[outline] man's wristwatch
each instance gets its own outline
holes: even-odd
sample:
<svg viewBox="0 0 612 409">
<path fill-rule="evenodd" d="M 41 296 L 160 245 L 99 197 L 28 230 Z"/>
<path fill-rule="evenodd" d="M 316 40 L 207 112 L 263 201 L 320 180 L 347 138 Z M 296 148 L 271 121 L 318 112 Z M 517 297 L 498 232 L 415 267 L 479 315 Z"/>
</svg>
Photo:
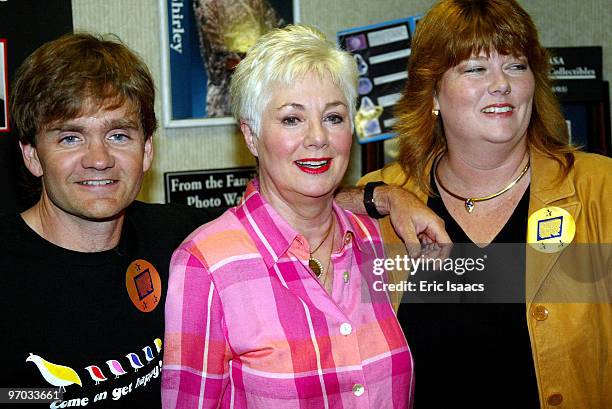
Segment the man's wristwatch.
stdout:
<svg viewBox="0 0 612 409">
<path fill-rule="evenodd" d="M 375 219 L 379 219 L 385 216 L 379 213 L 374 202 L 374 189 L 378 186 L 385 185 L 387 184 L 381 181 L 377 181 L 375 182 L 369 182 L 365 185 L 363 202 L 366 211 L 369 216 Z"/>
</svg>

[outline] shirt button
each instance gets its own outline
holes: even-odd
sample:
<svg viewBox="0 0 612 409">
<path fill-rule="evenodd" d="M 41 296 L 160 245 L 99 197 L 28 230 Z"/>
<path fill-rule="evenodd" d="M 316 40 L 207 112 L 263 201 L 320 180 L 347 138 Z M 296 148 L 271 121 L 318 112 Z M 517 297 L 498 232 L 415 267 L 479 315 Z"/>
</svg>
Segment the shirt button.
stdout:
<svg viewBox="0 0 612 409">
<path fill-rule="evenodd" d="M 353 392 L 355 396 L 359 397 L 360 396 L 365 392 L 365 388 L 364 387 L 362 384 L 355 384 L 352 389 Z"/>
<path fill-rule="evenodd" d="M 563 400 L 563 398 L 562 394 L 558 393 L 554 393 L 550 395 L 549 394 L 547 401 L 549 405 L 553 406 L 557 406 L 561 404 Z"/>
<path fill-rule="evenodd" d="M 349 281 L 349 273 L 348 271 L 344 271 L 343 275 L 343 279 L 344 283 L 348 283 Z"/>
<path fill-rule="evenodd" d="M 345 336 L 350 335 L 352 331 L 352 326 L 348 323 L 342 323 L 340 327 L 340 333 Z"/>
<path fill-rule="evenodd" d="M 547 319 L 549 314 L 549 311 L 542 305 L 538 305 L 532 308 L 532 310 L 531 315 L 538 321 L 543 321 Z"/>
</svg>

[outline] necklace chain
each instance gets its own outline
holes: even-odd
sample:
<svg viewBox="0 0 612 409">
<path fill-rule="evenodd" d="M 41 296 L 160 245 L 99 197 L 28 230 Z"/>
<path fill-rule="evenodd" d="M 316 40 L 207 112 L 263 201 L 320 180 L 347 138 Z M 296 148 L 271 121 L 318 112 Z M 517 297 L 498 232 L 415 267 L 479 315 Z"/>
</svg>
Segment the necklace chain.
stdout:
<svg viewBox="0 0 612 409">
<path fill-rule="evenodd" d="M 320 275 L 317 275 L 320 281 L 322 286 L 325 287 L 325 282 L 326 282 L 330 267 L 332 254 L 333 253 L 334 243 L 335 223 L 333 223 L 332 234 L 332 243 L 330 247 L 329 257 L 328 262 L 326 268 L 322 271 Z"/>
<path fill-rule="evenodd" d="M 530 162 L 529 155 L 527 163 L 518 176 L 509 184 L 506 187 L 499 191 L 490 195 L 482 197 L 463 197 L 452 192 L 444 186 L 438 176 L 438 165 L 443 155 L 442 153 L 436 160 L 434 164 L 434 176 L 435 180 L 442 189 L 451 196 L 464 202 L 465 209 L 468 213 L 472 213 L 475 207 L 475 203 L 489 200 L 501 195 L 516 185 L 526 173 L 530 166 Z"/>
<path fill-rule="evenodd" d="M 325 235 L 321 242 L 316 247 L 314 250 L 310 252 L 309 262 L 309 266 L 318 278 L 322 275 L 323 268 L 322 264 L 318 258 L 313 257 L 313 255 L 323 244 L 327 239 L 334 226 L 334 220 L 332 217 L 332 222 Z"/>
</svg>

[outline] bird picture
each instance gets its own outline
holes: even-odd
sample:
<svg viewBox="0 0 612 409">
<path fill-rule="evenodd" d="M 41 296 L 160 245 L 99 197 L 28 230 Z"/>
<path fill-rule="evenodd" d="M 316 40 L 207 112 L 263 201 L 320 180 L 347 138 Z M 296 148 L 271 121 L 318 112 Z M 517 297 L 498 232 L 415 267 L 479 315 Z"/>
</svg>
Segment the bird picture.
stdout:
<svg viewBox="0 0 612 409">
<path fill-rule="evenodd" d="M 230 115 L 229 87 L 231 76 L 235 67 L 244 56 L 246 52 L 260 36 L 273 28 L 285 25 L 283 19 L 279 17 L 276 11 L 267 0 L 193 0 L 195 23 L 199 31 L 200 49 L 207 77 L 206 102 L 207 117 L 221 117 Z"/>
<path fill-rule="evenodd" d="M 155 357 L 152 350 L 149 346 L 145 346 L 143 349 L 143 350 L 145 353 L 145 357 L 148 363 L 155 359 Z"/>
<path fill-rule="evenodd" d="M 30 353 L 25 362 L 33 362 L 37 367 L 44 379 L 50 384 L 59 388 L 60 392 L 65 392 L 65 387 L 73 384 L 77 384 L 82 387 L 82 382 L 76 371 L 69 367 L 52 363 L 35 354 Z"/>
<path fill-rule="evenodd" d="M 106 362 L 111 372 L 115 375 L 115 379 L 116 379 L 121 375 L 123 375 L 127 373 L 124 369 L 119 361 L 115 360 L 108 360 Z"/>
<path fill-rule="evenodd" d="M 139 357 L 136 353 L 130 353 L 126 355 L 126 356 L 130 362 L 131 366 L 135 369 L 135 373 L 136 372 L 145 365 L 141 363 L 141 361 Z"/>
<path fill-rule="evenodd" d="M 92 366 L 88 366 L 85 368 L 89 373 L 92 379 L 93 381 L 94 379 L 96 386 L 97 384 L 98 386 L 101 381 L 106 381 L 107 379 L 104 375 L 99 367 L 94 365 L 90 365 Z"/>
</svg>

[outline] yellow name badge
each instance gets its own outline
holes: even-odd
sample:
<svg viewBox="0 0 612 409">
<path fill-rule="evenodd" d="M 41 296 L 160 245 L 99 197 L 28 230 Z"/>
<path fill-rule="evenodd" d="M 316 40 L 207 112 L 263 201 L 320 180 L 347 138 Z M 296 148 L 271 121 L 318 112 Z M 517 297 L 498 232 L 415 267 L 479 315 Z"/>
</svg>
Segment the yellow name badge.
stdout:
<svg viewBox="0 0 612 409">
<path fill-rule="evenodd" d="M 534 248 L 540 252 L 551 253 L 559 252 L 569 245 L 575 236 L 575 222 L 572 216 L 564 209 L 557 207 L 545 207 L 534 212 L 528 219 L 527 242 Z"/>
</svg>

